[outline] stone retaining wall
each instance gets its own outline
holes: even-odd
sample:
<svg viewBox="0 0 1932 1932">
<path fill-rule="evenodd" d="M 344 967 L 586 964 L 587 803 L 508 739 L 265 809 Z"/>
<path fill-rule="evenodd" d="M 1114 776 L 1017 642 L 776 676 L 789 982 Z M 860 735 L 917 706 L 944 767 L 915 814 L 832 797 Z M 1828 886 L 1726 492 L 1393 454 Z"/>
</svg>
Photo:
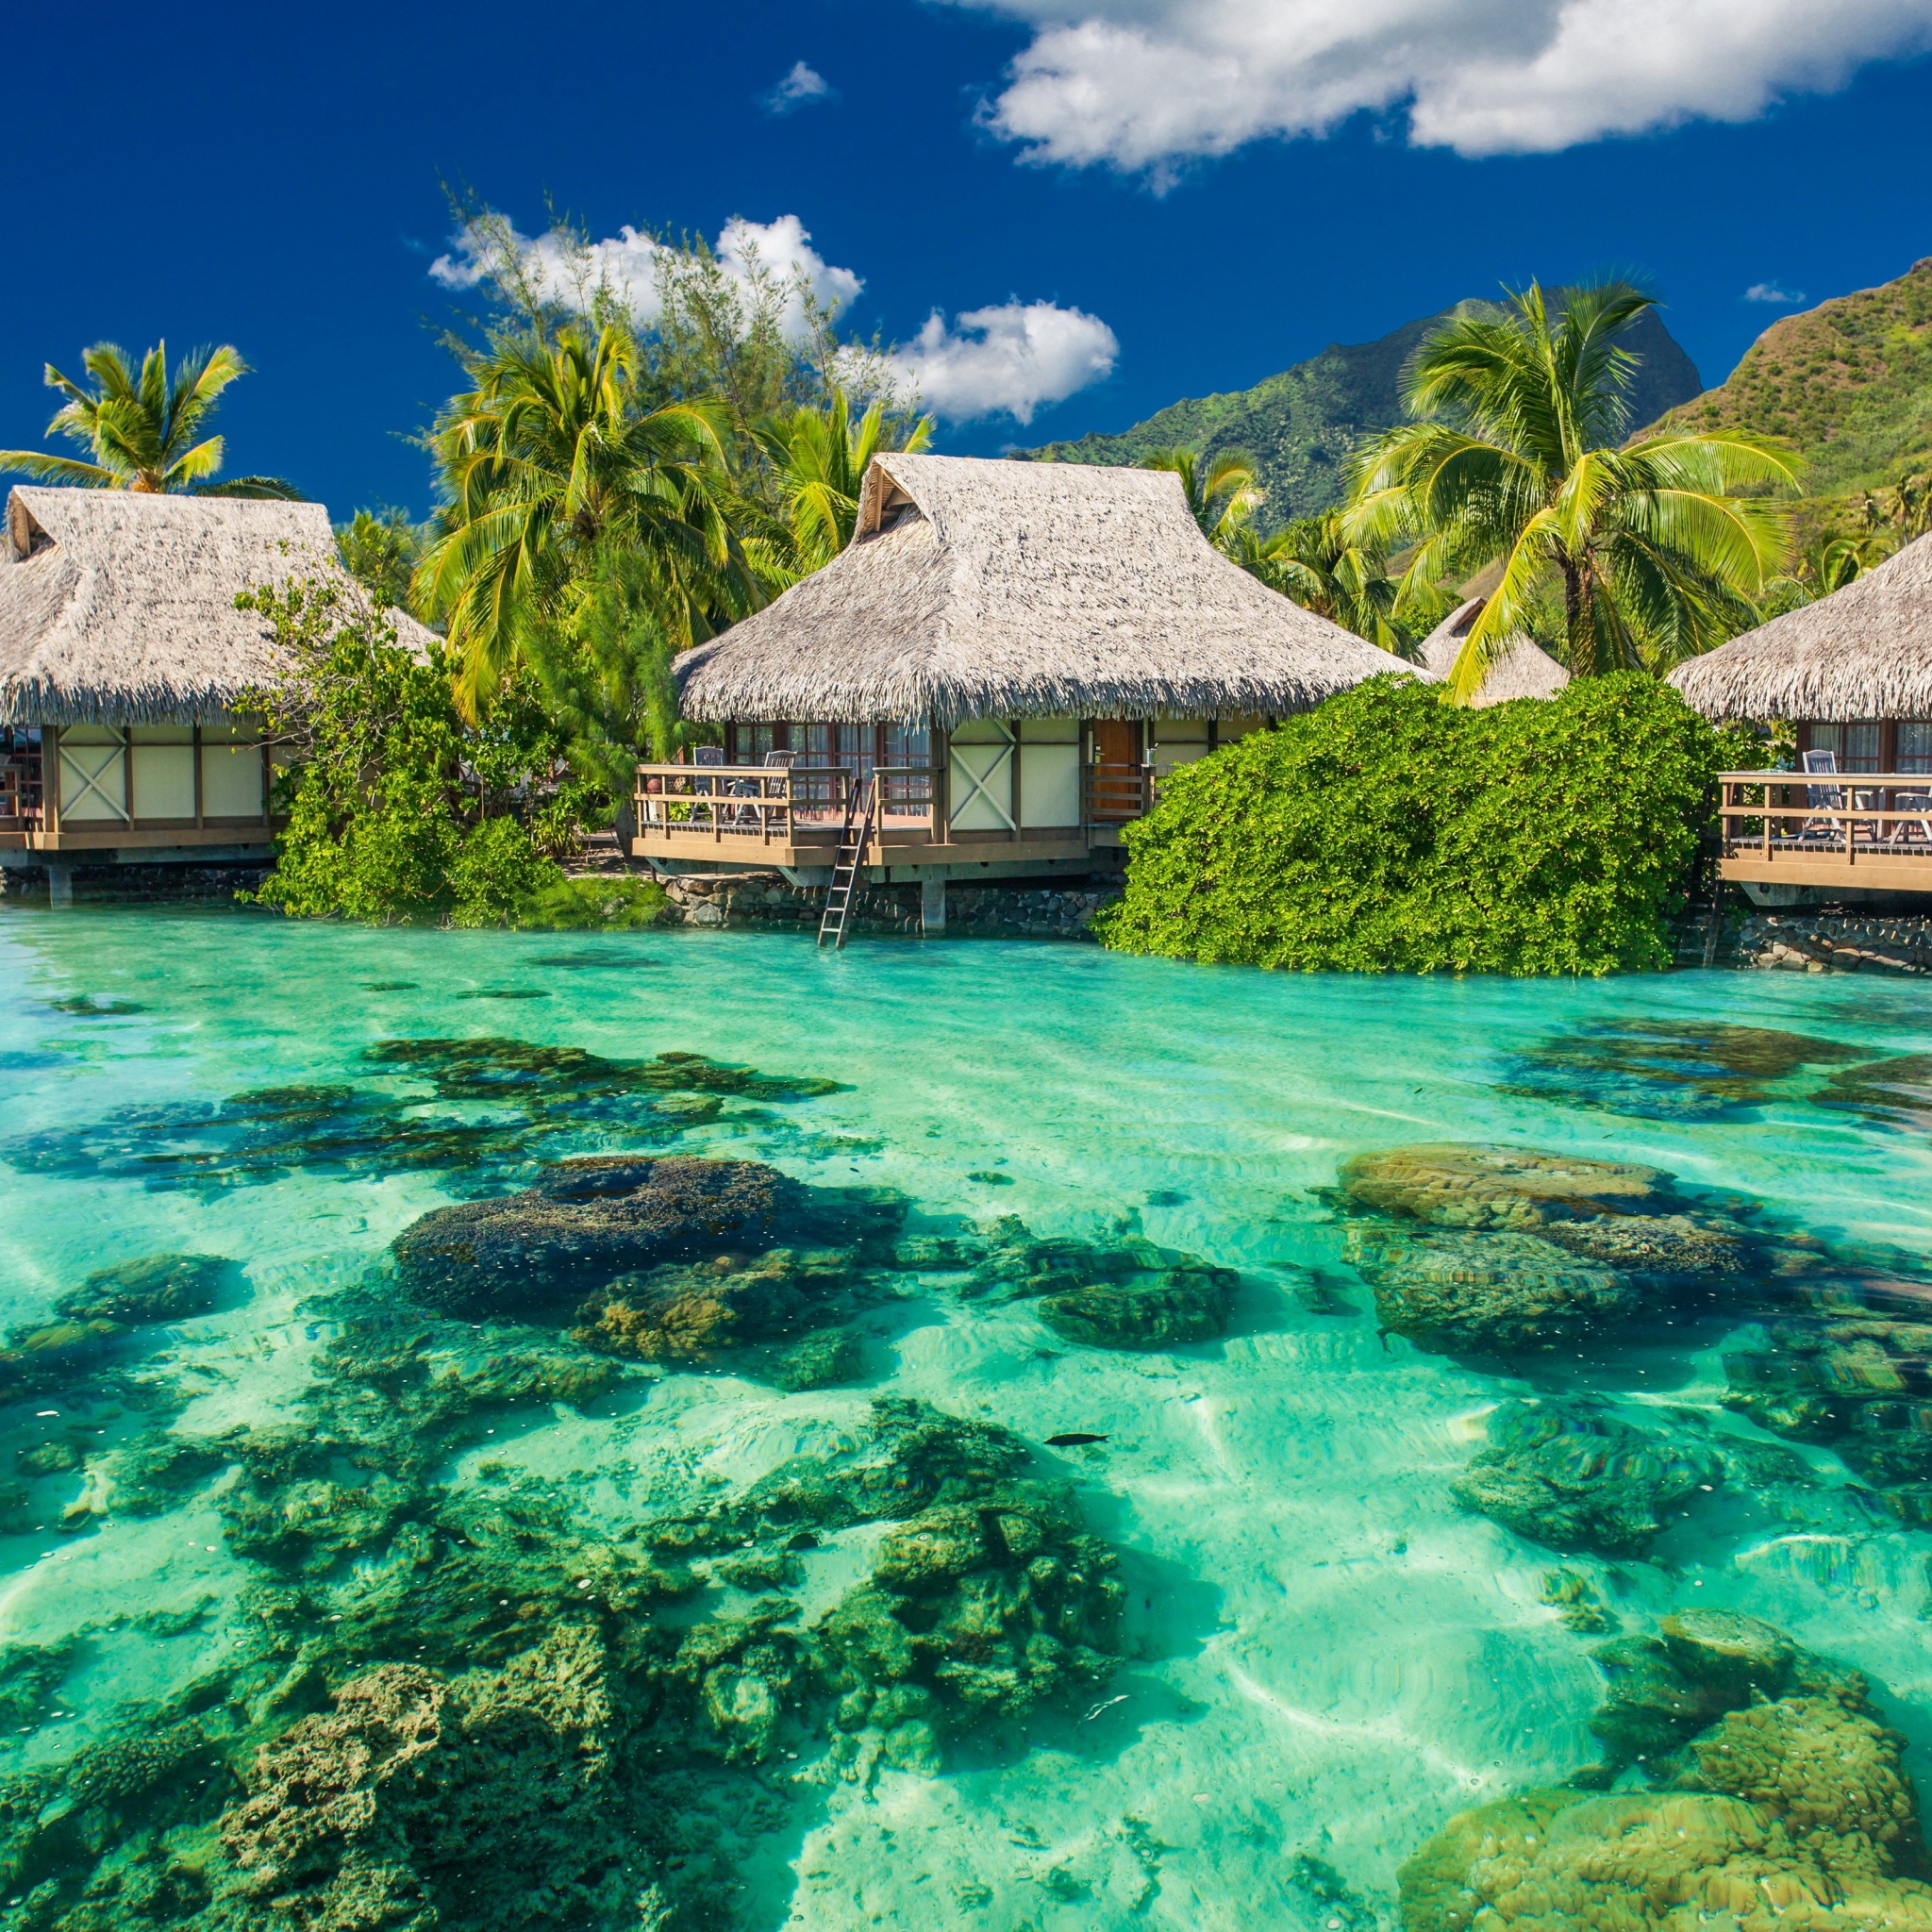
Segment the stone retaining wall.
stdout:
<svg viewBox="0 0 1932 1932">
<path fill-rule="evenodd" d="M 72 864 L 69 869 L 73 899 L 76 903 L 233 903 L 237 891 L 257 891 L 271 869 L 266 863 L 219 862 L 205 864 Z M 0 868 L 0 897 L 45 900 L 49 896 L 49 874 L 44 865 Z"/>
<path fill-rule="evenodd" d="M 1725 963 L 1759 968 L 1817 973 L 1856 971 L 1906 976 L 1932 973 L 1932 915 L 1915 913 L 1834 912 L 1792 908 L 1774 912 L 1752 910 L 1729 936 Z"/>
<path fill-rule="evenodd" d="M 1094 912 L 1119 894 L 1118 882 L 1105 877 L 1047 884 L 958 883 L 947 886 L 946 937 L 1026 938 L 1091 941 L 1088 924 Z M 778 872 L 726 875 L 691 875 L 667 879 L 666 923 L 712 928 L 768 927 L 817 929 L 824 889 L 793 886 Z M 856 895 L 848 932 L 860 935 L 921 934 L 923 926 L 919 884 L 862 885 Z"/>
</svg>

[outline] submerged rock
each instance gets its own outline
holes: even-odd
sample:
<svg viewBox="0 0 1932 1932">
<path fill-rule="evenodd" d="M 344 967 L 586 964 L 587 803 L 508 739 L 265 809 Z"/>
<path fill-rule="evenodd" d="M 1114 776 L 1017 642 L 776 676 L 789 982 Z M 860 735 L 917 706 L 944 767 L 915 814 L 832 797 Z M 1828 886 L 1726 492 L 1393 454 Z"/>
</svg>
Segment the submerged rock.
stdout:
<svg viewBox="0 0 1932 1932">
<path fill-rule="evenodd" d="M 1769 1098 L 1774 1086 L 1806 1067 L 1841 1064 L 1860 1058 L 1859 1049 L 1844 1043 L 1775 1030 L 1699 1020 L 1636 1018 L 1604 1022 L 1538 1042 L 1518 1057 L 1501 1091 L 1646 1118 L 1703 1121 L 1728 1118 Z"/>
<path fill-rule="evenodd" d="M 1540 1602 L 1557 1610 L 1565 1628 L 1579 1634 L 1601 1635 L 1616 1631 L 1619 1624 L 1588 1578 L 1571 1570 L 1546 1571 L 1541 1580 Z"/>
<path fill-rule="evenodd" d="M 1340 1171 L 1344 1194 L 1358 1208 L 1407 1217 L 1439 1227 L 1475 1230 L 1522 1230 L 1610 1214 L 1669 1213 L 1673 1205 L 1672 1177 L 1660 1170 L 1630 1164 L 1602 1162 L 1519 1147 L 1432 1142 L 1354 1156 Z"/>
<path fill-rule="evenodd" d="M 315 1927 L 527 1928 L 651 1924 L 665 1909 L 652 1865 L 642 1855 L 620 1753 L 626 1725 L 623 1690 L 600 1640 L 587 1627 L 563 1626 L 500 1670 L 444 1677 L 412 1664 L 384 1664 L 341 1686 L 330 1712 L 305 1718 L 258 1752 L 245 1777 L 248 1795 L 222 1818 L 221 1840 L 236 1874 L 231 1895 L 278 1923 Z"/>
<path fill-rule="evenodd" d="M 1741 1232 L 1675 1215 L 1612 1215 L 1551 1223 L 1540 1229 L 1541 1237 L 1572 1253 L 1624 1273 L 1675 1285 L 1719 1287 L 1754 1272 L 1754 1246 Z"/>
<path fill-rule="evenodd" d="M 968 1296 L 1008 1301 L 1074 1292 L 1099 1283 L 1124 1281 L 1136 1274 L 1152 1274 L 1193 1258 L 1164 1250 L 1138 1237 L 1105 1246 L 1074 1238 L 1040 1238 L 1017 1216 L 1003 1216 L 980 1227 L 975 1246 L 976 1256 L 964 1291 Z"/>
<path fill-rule="evenodd" d="M 1637 1310 L 1640 1299 L 1635 1284 L 1607 1268 L 1572 1254 L 1538 1234 L 1411 1231 L 1393 1225 L 1356 1222 L 1347 1228 L 1347 1257 L 1370 1283 L 1384 1327 L 1431 1353 L 1507 1354 L 1552 1349 L 1581 1337 L 1614 1329 Z"/>
<path fill-rule="evenodd" d="M 857 1260 L 852 1251 L 774 1248 L 750 1258 L 730 1253 L 695 1265 L 669 1264 L 641 1275 L 622 1275 L 583 1305 L 572 1336 L 591 1348 L 653 1361 L 708 1362 L 728 1349 L 792 1337 L 822 1324 L 849 1283 Z"/>
<path fill-rule="evenodd" d="M 891 1731 L 908 1710 L 958 1724 L 987 1715 L 1018 1715 L 1064 1691 L 1091 1687 L 1111 1673 L 1119 1660 L 1122 1593 L 1111 1551 L 1081 1532 L 1067 1486 L 1021 1480 L 993 1485 L 967 1502 L 934 1506 L 898 1525 L 881 1543 L 872 1581 L 844 1599 L 820 1627 L 820 1637 L 852 1686 L 841 1710 L 848 1729 L 863 1719 Z M 906 1690 L 924 1693 L 908 1707 Z"/>
<path fill-rule="evenodd" d="M 1649 1765 L 1665 1789 L 1644 1792 L 1595 1792 L 1607 1771 L 1562 1789 L 1533 1790 L 1457 1815 L 1399 1872 L 1404 1932 L 1688 1932 L 1719 1923 L 1747 1932 L 1837 1932 L 1849 1924 L 1902 1932 L 1932 1926 L 1932 1888 L 1907 1875 L 1923 1863 L 1914 1796 L 1899 1764 L 1899 1739 L 1882 1726 L 1857 1674 L 1836 1675 L 1769 1625 L 1723 1613 L 1691 1611 L 1665 1621 L 1661 1639 L 1624 1639 L 1595 1653 L 1624 1674 L 1611 1689 L 1632 1724 L 1596 1726 L 1623 1751 L 1639 1736 L 1669 1753 Z M 1632 1686 L 1646 1668 L 1641 1705 Z"/>
<path fill-rule="evenodd" d="M 865 1374 L 865 1355 L 859 1338 L 850 1329 L 839 1327 L 812 1331 L 790 1347 L 778 1352 L 766 1372 L 768 1379 L 781 1390 L 797 1392 L 858 1381 Z"/>
<path fill-rule="evenodd" d="M 1857 1112 L 1881 1123 L 1921 1132 L 1932 1131 L 1932 1054 L 1916 1054 L 1868 1062 L 1836 1074 L 1815 1096 L 1820 1106 Z"/>
<path fill-rule="evenodd" d="M 737 1096 L 763 1102 L 798 1100 L 840 1091 L 839 1082 L 811 1076 L 772 1075 L 750 1068 L 722 1064 L 696 1054 L 667 1052 L 646 1061 L 610 1059 L 577 1047 L 543 1045 L 502 1037 L 395 1040 L 368 1048 L 366 1058 L 378 1066 L 403 1069 L 429 1082 L 440 1099 L 500 1101 L 595 1118 L 596 1104 L 639 1094 Z"/>
<path fill-rule="evenodd" d="M 1507 1402 L 1490 1417 L 1490 1446 L 1479 1453 L 1451 1489 L 1456 1501 L 1528 1539 L 1557 1550 L 1641 1555 L 1677 1505 L 1724 1479 L 1720 1457 L 1658 1433 L 1620 1423 L 1584 1403 Z"/>
<path fill-rule="evenodd" d="M 1233 1270 L 1199 1266 L 1166 1269 L 1152 1278 L 1097 1284 L 1043 1298 L 1038 1310 L 1041 1320 L 1065 1339 L 1091 1346 L 1128 1350 L 1157 1349 L 1214 1339 L 1225 1333 L 1240 1278 Z"/>
<path fill-rule="evenodd" d="M 601 1133 L 628 1146 L 673 1141 L 689 1127 L 717 1117 L 726 1098 L 789 1103 L 836 1090 L 838 1083 L 812 1077 L 772 1075 L 687 1054 L 664 1054 L 650 1061 L 614 1061 L 578 1049 L 491 1038 L 379 1041 L 364 1056 L 376 1074 L 425 1082 L 432 1096 L 474 1110 L 430 1111 L 424 1095 L 339 1081 L 280 1086 L 240 1092 L 215 1105 L 189 1103 L 120 1108 L 94 1122 L 0 1141 L 0 1159 L 25 1171 L 89 1178 L 131 1178 L 152 1188 L 209 1191 L 266 1182 L 303 1169 L 367 1176 L 423 1170 L 495 1180 L 526 1174 L 558 1137 Z M 475 1117 L 477 1103 L 491 1107 L 490 1118 Z"/>
<path fill-rule="evenodd" d="M 1907 1521 L 1932 1521 L 1932 1418 L 1923 1393 L 1932 1383 L 1932 1323 L 1832 1305 L 1827 1288 L 1821 1318 L 1775 1323 L 1767 1333 L 1768 1348 L 1725 1356 L 1726 1405 L 1777 1434 L 1831 1447 L 1855 1472 L 1879 1487 L 1890 1506 Z"/>
<path fill-rule="evenodd" d="M 510 1196 L 459 1204 L 425 1214 L 391 1243 L 403 1288 L 423 1305 L 469 1318 L 543 1316 L 624 1274 L 667 1260 L 765 1246 L 782 1211 L 802 1205 L 804 1190 L 775 1170 L 752 1162 L 671 1158 L 594 1157 L 560 1163 L 534 1187 Z"/>
<path fill-rule="evenodd" d="M 1591 1729 L 1606 1744 L 1613 1769 L 1639 1763 L 1656 1780 L 1674 1774 L 1679 1748 L 1726 1712 L 1795 1691 L 1862 1695 L 1862 1679 L 1836 1675 L 1772 1625 L 1735 1612 L 1692 1610 L 1663 1618 L 1657 1636 L 1631 1635 L 1597 1647 L 1591 1654 L 1607 1674 L 1606 1701 L 1591 1720 Z"/>
<path fill-rule="evenodd" d="M 130 1324 L 176 1321 L 210 1312 L 217 1305 L 224 1287 L 237 1267 L 225 1257 L 194 1254 L 160 1254 L 98 1270 L 88 1275 L 80 1288 L 59 1297 L 54 1306 L 58 1313 L 73 1321 L 107 1320 Z"/>
</svg>

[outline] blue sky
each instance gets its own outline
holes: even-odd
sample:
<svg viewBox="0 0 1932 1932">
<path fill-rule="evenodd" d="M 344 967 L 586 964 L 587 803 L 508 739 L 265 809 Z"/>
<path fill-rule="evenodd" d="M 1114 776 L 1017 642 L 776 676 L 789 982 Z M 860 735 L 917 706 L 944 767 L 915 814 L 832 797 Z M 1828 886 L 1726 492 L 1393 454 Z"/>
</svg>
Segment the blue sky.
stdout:
<svg viewBox="0 0 1932 1932">
<path fill-rule="evenodd" d="M 107 5 L 80 31 L 56 9 L 15 10 L 0 88 L 0 144 L 12 210 L 0 325 L 0 446 L 37 446 L 54 400 L 39 382 L 45 359 L 75 372 L 85 343 L 233 341 L 255 366 L 223 410 L 231 470 L 285 473 L 341 516 L 363 502 L 428 508 L 427 467 L 408 441 L 453 383 L 436 333 L 471 301 L 428 273 L 450 244 L 447 182 L 541 233 L 547 200 L 604 239 L 630 223 L 719 234 L 729 219 L 800 221 L 819 259 L 861 280 L 850 325 L 908 342 L 939 313 L 930 379 L 955 408 L 940 446 L 969 453 L 1124 425 L 1177 396 L 1247 385 L 1337 341 L 1360 341 L 1500 282 L 1636 270 L 1663 293 L 1670 326 L 1713 382 L 1783 308 L 1746 291 L 1821 298 L 1892 277 L 1932 248 L 1923 184 L 1924 130 L 1932 125 L 1932 0 L 793 0 L 708 8 L 339 5 L 324 15 L 216 2 L 194 13 Z"/>
</svg>

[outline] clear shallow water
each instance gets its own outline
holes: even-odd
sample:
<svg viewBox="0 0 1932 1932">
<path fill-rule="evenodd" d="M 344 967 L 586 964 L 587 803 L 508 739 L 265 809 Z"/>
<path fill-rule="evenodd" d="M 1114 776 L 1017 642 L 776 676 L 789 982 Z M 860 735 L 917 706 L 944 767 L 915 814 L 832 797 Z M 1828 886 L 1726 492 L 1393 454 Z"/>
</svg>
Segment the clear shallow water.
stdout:
<svg viewBox="0 0 1932 1932">
<path fill-rule="evenodd" d="M 1454 1811 L 1561 1776 L 1600 1753 L 1584 1726 L 1603 1690 L 1582 1639 L 1540 1600 L 1557 1564 L 1590 1576 L 1628 1629 L 1690 1605 L 1743 1608 L 1874 1678 L 1924 1790 L 1932 1762 L 1925 1531 L 1898 1526 L 1782 1528 L 1727 1501 L 1664 1533 L 1647 1559 L 1557 1557 L 1457 1506 L 1449 1493 L 1496 1401 L 1568 1374 L 1627 1406 L 1703 1409 L 1724 1428 L 1721 1324 L 1689 1346 L 1508 1376 L 1385 1337 L 1322 1191 L 1350 1155 L 1412 1141 L 1498 1141 L 1667 1168 L 1693 1188 L 1739 1191 L 1826 1240 L 1932 1254 L 1932 1140 L 1807 1101 L 1815 1073 L 1719 1120 L 1641 1119 L 1507 1094 L 1510 1058 L 1534 1041 L 1607 1019 L 1723 1020 L 1842 1041 L 1875 1058 L 1932 1049 L 1932 1012 L 1914 988 L 1859 980 L 1701 974 L 1584 985 L 1300 979 L 1124 959 L 1076 947 L 861 942 L 830 958 L 791 936 L 665 934 L 602 938 L 361 931 L 244 916 L 84 909 L 0 914 L 0 1099 L 8 1140 L 266 1087 L 371 1080 L 365 1049 L 392 1039 L 492 1033 L 634 1060 L 669 1050 L 845 1083 L 842 1091 L 774 1106 L 730 1102 L 675 1150 L 760 1158 L 811 1183 L 900 1190 L 921 1228 L 1017 1214 L 1039 1235 L 1147 1239 L 1241 1272 L 1231 1331 L 1222 1341 L 1139 1355 L 1076 1347 L 1050 1332 L 1028 1303 L 967 1303 L 939 1289 L 869 1315 L 865 1382 L 790 1395 L 735 1374 L 648 1373 L 629 1397 L 513 1414 L 445 1473 L 459 1491 L 502 1467 L 544 1477 L 595 1523 L 748 1485 L 788 1458 L 852 1441 L 881 1391 L 1000 1424 L 1032 1443 L 1072 1430 L 1109 1441 L 1041 1455 L 1078 1484 L 1090 1524 L 1126 1555 L 1132 1657 L 1104 1690 L 998 1737 L 957 1742 L 941 1775 L 890 1769 L 798 1784 L 794 1807 L 742 1842 L 731 1924 L 764 1926 L 1362 1926 L 1392 1917 L 1395 1868 Z M 140 1365 L 189 1398 L 174 1427 L 201 1437 L 293 1413 L 329 1326 L 306 1302 L 357 1281 L 412 1220 L 454 1197 L 451 1175 L 295 1170 L 259 1184 L 200 1192 L 0 1165 L 0 1318 L 29 1328 L 92 1270 L 162 1251 L 227 1255 L 246 1266 L 245 1297 L 165 1329 Z M 0 1642 L 46 1646 L 83 1637 L 58 1689 L 0 1749 L 18 1768 L 56 1764 L 201 1680 L 240 1641 L 261 1566 L 230 1553 L 213 1483 L 158 1515 L 59 1517 L 91 1480 L 81 1470 L 34 1476 L 0 1546 Z M 126 1437 L 131 1419 L 48 1396 L 0 1412 L 6 1452 L 62 1429 L 97 1457 Z M 814 1616 L 862 1574 L 861 1550 L 794 1591 Z"/>
</svg>

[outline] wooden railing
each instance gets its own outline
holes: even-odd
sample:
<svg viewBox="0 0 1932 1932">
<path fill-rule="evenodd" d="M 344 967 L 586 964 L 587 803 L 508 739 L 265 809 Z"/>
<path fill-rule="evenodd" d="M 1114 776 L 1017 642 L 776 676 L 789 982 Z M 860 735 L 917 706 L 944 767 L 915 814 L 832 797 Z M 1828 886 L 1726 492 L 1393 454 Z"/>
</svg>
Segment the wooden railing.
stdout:
<svg viewBox="0 0 1932 1932">
<path fill-rule="evenodd" d="M 859 776 L 843 766 L 753 766 L 640 764 L 634 796 L 639 839 L 698 834 L 721 843 L 729 839 L 756 840 L 762 844 L 806 839 L 836 841 L 847 815 L 847 803 L 860 786 L 877 786 L 877 825 L 882 832 L 931 820 L 937 772 L 932 766 L 878 766 Z"/>
<path fill-rule="evenodd" d="M 1932 773 L 1801 773 L 1756 771 L 1721 773 L 1719 820 L 1724 857 L 1769 861 L 1784 855 L 1862 863 L 1898 858 L 1932 861 Z"/>
<path fill-rule="evenodd" d="M 1124 823 L 1142 816 L 1151 808 L 1153 791 L 1151 768 L 1138 764 L 1092 762 L 1082 767 L 1082 821 L 1087 824 Z"/>
</svg>

